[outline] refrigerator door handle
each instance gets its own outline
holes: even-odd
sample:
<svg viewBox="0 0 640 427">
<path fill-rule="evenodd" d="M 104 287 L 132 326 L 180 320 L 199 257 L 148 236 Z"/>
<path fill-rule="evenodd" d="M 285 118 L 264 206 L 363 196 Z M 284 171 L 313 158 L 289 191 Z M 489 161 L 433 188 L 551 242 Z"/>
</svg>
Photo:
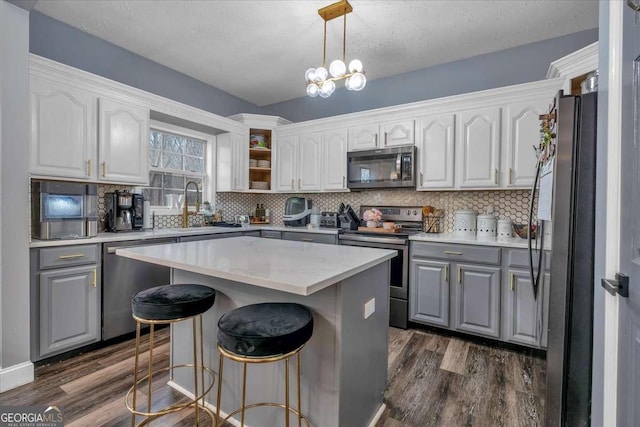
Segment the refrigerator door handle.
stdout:
<svg viewBox="0 0 640 427">
<path fill-rule="evenodd" d="M 616 273 L 615 280 L 602 278 L 601 285 L 606 291 L 615 296 L 617 294 L 628 299 L 629 295 L 629 278 L 627 275 L 620 273 Z"/>
</svg>

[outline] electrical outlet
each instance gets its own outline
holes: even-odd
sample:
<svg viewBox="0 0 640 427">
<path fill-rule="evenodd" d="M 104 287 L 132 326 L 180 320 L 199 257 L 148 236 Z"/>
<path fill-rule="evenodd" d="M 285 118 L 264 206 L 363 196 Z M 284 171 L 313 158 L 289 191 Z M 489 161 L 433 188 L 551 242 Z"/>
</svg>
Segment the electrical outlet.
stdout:
<svg viewBox="0 0 640 427">
<path fill-rule="evenodd" d="M 375 311 L 375 298 L 373 298 L 366 303 L 365 302 L 364 309 L 364 318 L 366 319 L 370 317 Z"/>
</svg>

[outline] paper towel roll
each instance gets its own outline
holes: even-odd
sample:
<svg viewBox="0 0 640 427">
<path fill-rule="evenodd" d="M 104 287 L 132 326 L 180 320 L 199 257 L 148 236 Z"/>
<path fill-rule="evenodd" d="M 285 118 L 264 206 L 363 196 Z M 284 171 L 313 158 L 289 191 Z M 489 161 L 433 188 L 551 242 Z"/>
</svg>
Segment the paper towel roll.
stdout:
<svg viewBox="0 0 640 427">
<path fill-rule="evenodd" d="M 149 229 L 153 228 L 152 219 L 150 208 L 150 201 L 144 201 L 143 204 L 143 228 L 145 229 Z"/>
</svg>

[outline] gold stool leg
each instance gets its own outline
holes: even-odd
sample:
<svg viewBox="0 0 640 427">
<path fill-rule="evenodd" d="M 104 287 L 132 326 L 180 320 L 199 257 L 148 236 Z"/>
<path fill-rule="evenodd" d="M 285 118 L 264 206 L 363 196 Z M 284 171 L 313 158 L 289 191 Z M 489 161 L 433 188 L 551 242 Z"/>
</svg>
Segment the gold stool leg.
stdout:
<svg viewBox="0 0 640 427">
<path fill-rule="evenodd" d="M 298 427 L 301 427 L 302 416 L 301 405 L 301 371 L 300 356 L 300 352 L 296 353 L 297 359 L 297 388 L 298 410 Z"/>
<path fill-rule="evenodd" d="M 205 399 L 204 392 L 205 388 L 204 384 L 204 353 L 203 330 L 203 326 L 202 313 L 199 317 L 200 323 L 200 358 L 202 366 L 200 370 L 201 374 L 202 393 L 203 393 L 202 397 L 202 401 L 201 403 L 203 408 L 205 405 Z"/>
<path fill-rule="evenodd" d="M 246 392 L 246 385 L 247 363 L 243 361 L 243 375 L 242 396 L 242 402 L 241 423 L 241 427 L 244 427 L 245 412 Z"/>
<path fill-rule="evenodd" d="M 153 357 L 154 325 L 152 322 L 150 325 L 149 352 L 148 373 L 149 374 L 148 381 L 148 395 L 147 402 L 148 404 L 147 408 L 147 412 L 151 412 L 152 380 L 153 368 L 152 370 L 153 364 Z"/>
<path fill-rule="evenodd" d="M 220 423 L 221 421 L 220 417 L 220 413 L 222 386 L 222 382 L 223 360 L 224 356 L 220 353 L 219 359 L 218 382 L 218 389 L 216 409 L 216 426 L 220 427 Z"/>
<path fill-rule="evenodd" d="M 140 323 L 136 321 L 136 338 L 135 351 L 134 374 L 133 392 L 132 405 L 134 410 L 136 410 L 137 383 L 138 377 L 139 352 L 140 342 Z M 132 413 L 131 426 L 135 427 L 135 423 L 136 417 L 135 413 Z"/>
<path fill-rule="evenodd" d="M 285 427 L 289 427 L 289 415 L 290 410 L 289 399 L 289 358 L 286 358 L 285 361 Z"/>
<path fill-rule="evenodd" d="M 192 317 L 192 330 L 193 358 L 194 380 L 194 386 L 195 418 L 196 426 L 199 426 L 199 421 L 198 400 L 196 399 L 198 395 L 198 386 L 197 363 L 196 328 L 196 322 L 195 317 Z"/>
</svg>

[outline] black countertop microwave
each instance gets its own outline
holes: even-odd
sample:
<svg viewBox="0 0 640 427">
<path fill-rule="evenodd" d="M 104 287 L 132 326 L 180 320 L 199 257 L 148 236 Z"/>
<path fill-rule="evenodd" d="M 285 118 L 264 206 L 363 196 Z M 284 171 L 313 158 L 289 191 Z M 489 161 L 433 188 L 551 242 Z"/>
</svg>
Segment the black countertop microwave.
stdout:
<svg viewBox="0 0 640 427">
<path fill-rule="evenodd" d="M 416 146 L 402 146 L 390 148 L 361 151 L 347 152 L 347 173 L 348 177 L 347 184 L 348 188 L 353 189 L 388 188 L 402 188 L 415 187 Z"/>
</svg>

